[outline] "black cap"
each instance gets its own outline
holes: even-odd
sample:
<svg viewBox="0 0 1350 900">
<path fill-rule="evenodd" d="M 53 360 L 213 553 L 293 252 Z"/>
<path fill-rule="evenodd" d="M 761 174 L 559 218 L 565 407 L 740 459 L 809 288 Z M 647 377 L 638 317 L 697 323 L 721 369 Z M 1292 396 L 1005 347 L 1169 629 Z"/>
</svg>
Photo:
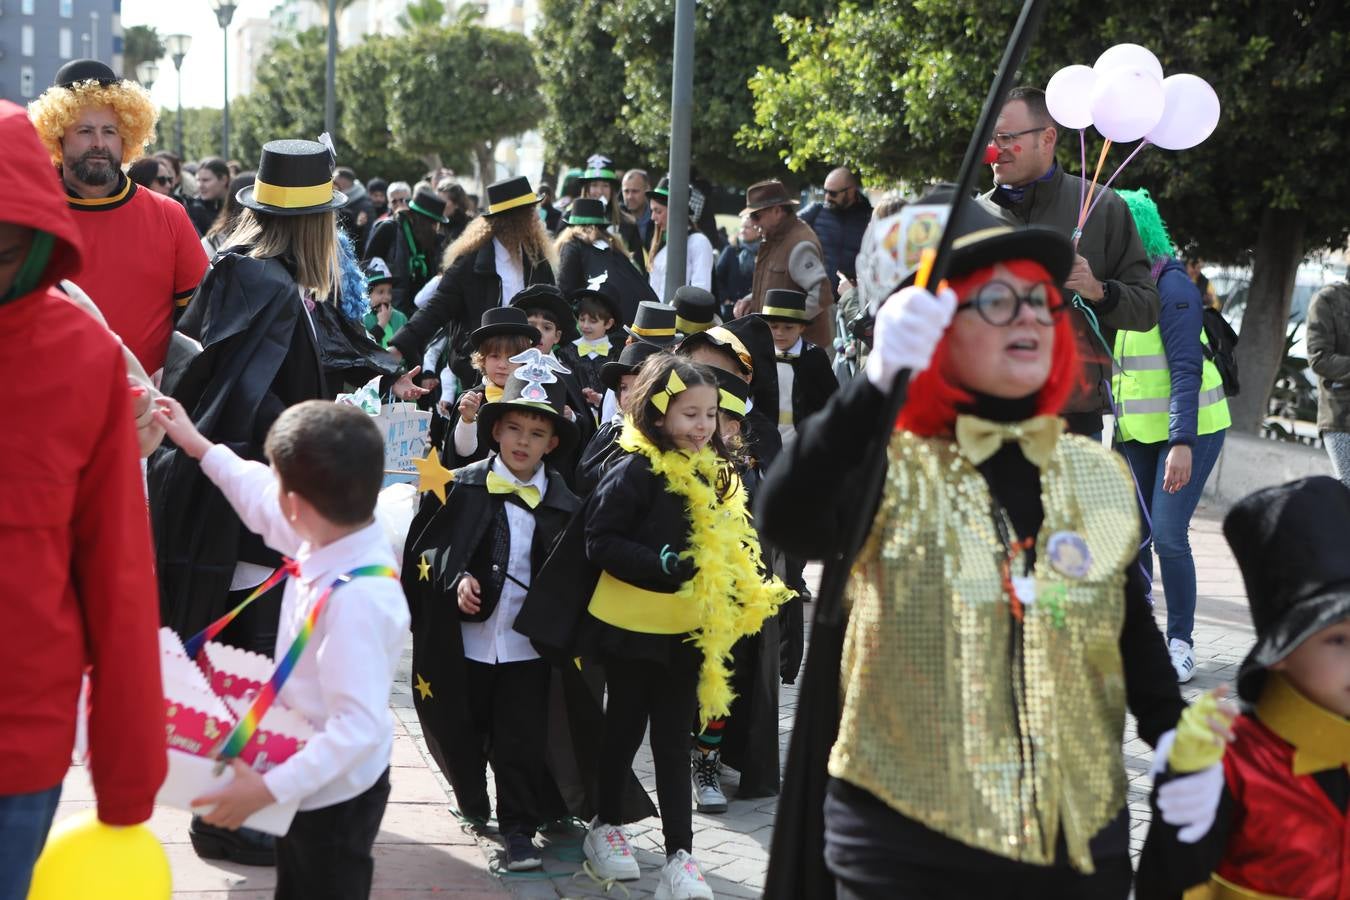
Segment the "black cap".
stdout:
<svg viewBox="0 0 1350 900">
<path fill-rule="evenodd" d="M 115 84 L 122 81 L 108 65 L 98 60 L 90 59 L 81 59 L 68 62 L 59 68 L 54 79 L 54 86 L 68 88 L 85 81 L 94 81 L 103 86 Z"/>
<path fill-rule="evenodd" d="M 444 214 L 445 206 L 445 200 L 438 194 L 428 188 L 421 188 L 415 194 L 409 206 L 410 211 L 428 218 L 441 224 L 448 224 L 449 220 Z"/>
<path fill-rule="evenodd" d="M 564 298 L 562 293 L 555 285 L 543 283 L 528 286 L 513 297 L 509 305 L 527 312 L 533 309 L 550 311 L 557 320 L 559 327 L 559 343 L 577 339 L 579 334 L 572 308 Z"/>
<path fill-rule="evenodd" d="M 586 287 L 575 290 L 567 296 L 574 315 L 579 315 L 579 308 L 581 301 L 588 298 L 596 300 L 606 308 L 617 327 L 622 323 L 623 313 L 621 305 L 618 299 L 602 291 Z"/>
</svg>

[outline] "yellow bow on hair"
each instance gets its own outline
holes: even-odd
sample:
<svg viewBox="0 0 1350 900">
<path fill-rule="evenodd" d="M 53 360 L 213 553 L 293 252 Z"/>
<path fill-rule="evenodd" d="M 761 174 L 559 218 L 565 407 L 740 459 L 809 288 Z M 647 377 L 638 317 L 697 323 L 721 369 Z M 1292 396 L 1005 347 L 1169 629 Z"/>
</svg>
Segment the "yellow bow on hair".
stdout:
<svg viewBox="0 0 1350 900">
<path fill-rule="evenodd" d="M 667 411 L 670 400 L 687 389 L 686 386 L 676 371 L 672 370 L 668 377 L 665 387 L 651 397 L 651 403 L 664 415 Z"/>
<path fill-rule="evenodd" d="M 993 456 L 1005 442 L 1016 441 L 1025 457 L 1039 468 L 1044 468 L 1052 456 L 1059 438 L 1063 431 L 1063 421 L 1056 416 L 1041 415 L 1018 423 L 1001 423 L 988 421 L 971 415 L 957 416 L 955 427 L 956 441 L 961 453 L 977 466 Z"/>
<path fill-rule="evenodd" d="M 494 494 L 515 494 L 531 509 L 537 508 L 542 498 L 539 489 L 533 485 L 521 485 L 494 472 L 490 471 L 486 479 L 486 486 L 489 493 Z"/>
</svg>

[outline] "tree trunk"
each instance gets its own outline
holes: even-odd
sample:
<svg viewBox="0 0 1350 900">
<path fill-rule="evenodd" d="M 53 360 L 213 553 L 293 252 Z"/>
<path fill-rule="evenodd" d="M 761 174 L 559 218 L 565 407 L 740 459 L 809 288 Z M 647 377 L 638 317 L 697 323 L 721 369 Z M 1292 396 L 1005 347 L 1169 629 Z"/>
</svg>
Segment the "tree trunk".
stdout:
<svg viewBox="0 0 1350 900">
<path fill-rule="evenodd" d="M 426 167 L 428 172 L 435 172 L 443 166 L 441 154 L 437 153 L 425 154 L 419 157 Z"/>
<path fill-rule="evenodd" d="M 1228 401 L 1234 429 L 1259 435 L 1266 416 L 1271 390 L 1282 359 L 1295 277 L 1304 252 L 1305 215 L 1300 211 L 1268 208 L 1262 214 L 1252 266 L 1252 275 L 1236 353 L 1242 387 L 1241 393 Z"/>
<path fill-rule="evenodd" d="M 477 142 L 474 147 L 474 153 L 480 187 L 480 207 L 485 209 L 487 202 L 485 194 L 487 185 L 497 180 L 496 175 L 495 142 Z"/>
</svg>

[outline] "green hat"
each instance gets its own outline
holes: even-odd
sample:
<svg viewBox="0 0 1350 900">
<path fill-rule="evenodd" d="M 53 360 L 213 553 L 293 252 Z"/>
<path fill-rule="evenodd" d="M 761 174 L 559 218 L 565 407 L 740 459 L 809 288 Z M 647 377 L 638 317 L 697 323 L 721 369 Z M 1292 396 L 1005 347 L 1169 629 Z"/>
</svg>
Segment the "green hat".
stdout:
<svg viewBox="0 0 1350 900">
<path fill-rule="evenodd" d="M 599 199 L 591 198 L 578 198 L 570 205 L 565 223 L 571 226 L 584 225 L 594 225 L 607 226 L 611 223 L 605 212 L 605 206 Z"/>
<path fill-rule="evenodd" d="M 596 181 L 608 181 L 617 185 L 621 184 L 621 179 L 612 168 L 612 161 L 606 156 L 596 154 L 588 158 L 586 168 L 580 176 L 583 182 Z"/>
</svg>

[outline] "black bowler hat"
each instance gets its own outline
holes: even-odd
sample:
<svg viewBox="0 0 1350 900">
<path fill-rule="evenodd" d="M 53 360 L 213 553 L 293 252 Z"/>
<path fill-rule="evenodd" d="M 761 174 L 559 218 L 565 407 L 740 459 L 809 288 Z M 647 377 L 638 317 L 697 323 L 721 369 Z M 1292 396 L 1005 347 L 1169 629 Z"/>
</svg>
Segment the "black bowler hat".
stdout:
<svg viewBox="0 0 1350 900">
<path fill-rule="evenodd" d="M 740 419 L 744 419 L 750 409 L 751 385 L 742 378 L 723 369 L 715 368 L 714 370 L 719 390 L 719 410 Z"/>
<path fill-rule="evenodd" d="M 522 175 L 489 184 L 486 190 L 487 210 L 483 215 L 491 217 L 523 206 L 537 204 L 541 199 L 532 189 L 527 178 Z"/>
<path fill-rule="evenodd" d="M 347 203 L 347 196 L 333 186 L 331 152 L 323 143 L 305 140 L 280 140 L 266 143 L 263 148 L 254 183 L 241 189 L 236 196 L 240 204 L 252 210 L 282 216 L 305 215 L 339 209 Z"/>
<path fill-rule="evenodd" d="M 103 86 L 109 86 L 122 81 L 106 63 L 92 59 L 71 60 L 58 69 L 54 81 L 55 86 L 69 88 L 86 81 L 94 81 Z"/>
<path fill-rule="evenodd" d="M 598 198 L 578 198 L 570 205 L 566 219 L 566 225 L 597 225 L 606 226 L 610 224 L 610 220 L 606 214 L 605 205 Z"/>
<path fill-rule="evenodd" d="M 480 327 L 470 333 L 470 344 L 476 351 L 486 339 L 502 335 L 522 335 L 528 337 L 532 344 L 537 344 L 541 337 L 539 330 L 530 324 L 524 310 L 516 307 L 495 307 L 487 310 L 482 314 Z"/>
<path fill-rule="evenodd" d="M 449 220 L 444 214 L 445 202 L 437 193 L 427 188 L 422 188 L 417 191 L 409 205 L 410 211 L 431 219 L 440 224 L 448 224 Z"/>
<path fill-rule="evenodd" d="M 513 410 L 526 411 L 543 414 L 552 422 L 559 444 L 547 457 L 564 454 L 576 444 L 579 438 L 578 428 L 566 415 L 567 393 L 565 384 L 557 378 L 557 373 L 570 372 L 552 356 L 532 348 L 517 355 L 528 359 L 508 377 L 500 400 L 484 404 L 477 413 L 478 440 L 481 446 L 500 449 L 492 436 L 493 425 L 505 414 Z"/>
<path fill-rule="evenodd" d="M 588 298 L 595 300 L 605 307 L 610 317 L 614 320 L 616 327 L 622 323 L 623 313 L 620 301 L 616 298 L 602 291 L 587 287 L 578 289 L 567 296 L 574 315 L 579 316 L 581 301 Z"/>
<path fill-rule="evenodd" d="M 706 290 L 692 285 L 685 285 L 677 289 L 673 298 L 673 303 L 676 313 L 676 326 L 678 331 L 686 335 L 703 331 L 721 322 L 716 315 L 717 302 L 713 294 Z"/>
<path fill-rule="evenodd" d="M 569 342 L 580 336 L 572 309 L 558 288 L 550 284 L 533 284 L 518 293 L 510 300 L 510 306 L 523 310 L 527 313 L 531 310 L 544 310 L 552 313 L 559 327 L 559 343 Z"/>
<path fill-rule="evenodd" d="M 606 362 L 600 367 L 599 376 L 600 380 L 605 387 L 618 393 L 621 376 L 635 373 L 646 359 L 658 353 L 663 352 L 664 348 L 641 341 L 624 346 L 617 361 Z"/>
<path fill-rule="evenodd" d="M 763 306 L 758 315 L 769 321 L 784 321 L 800 323 L 809 323 L 815 318 L 807 310 L 807 294 L 789 289 L 769 289 L 765 295 Z"/>
<path fill-rule="evenodd" d="M 1350 617 L 1350 555 L 1345 548 L 1345 535 L 1350 532 L 1350 489 L 1333 477 L 1317 476 L 1258 491 L 1235 504 L 1224 519 L 1223 532 L 1241 569 L 1257 639 L 1238 672 L 1237 687 L 1240 698 L 1253 704 L 1259 700 L 1268 667 L 1283 660 L 1314 633 Z"/>
<path fill-rule="evenodd" d="M 652 301 L 640 301 L 635 319 L 631 326 L 625 326 L 625 331 L 634 338 L 663 347 L 673 344 L 676 337 L 676 315 L 674 307 Z"/>
</svg>

